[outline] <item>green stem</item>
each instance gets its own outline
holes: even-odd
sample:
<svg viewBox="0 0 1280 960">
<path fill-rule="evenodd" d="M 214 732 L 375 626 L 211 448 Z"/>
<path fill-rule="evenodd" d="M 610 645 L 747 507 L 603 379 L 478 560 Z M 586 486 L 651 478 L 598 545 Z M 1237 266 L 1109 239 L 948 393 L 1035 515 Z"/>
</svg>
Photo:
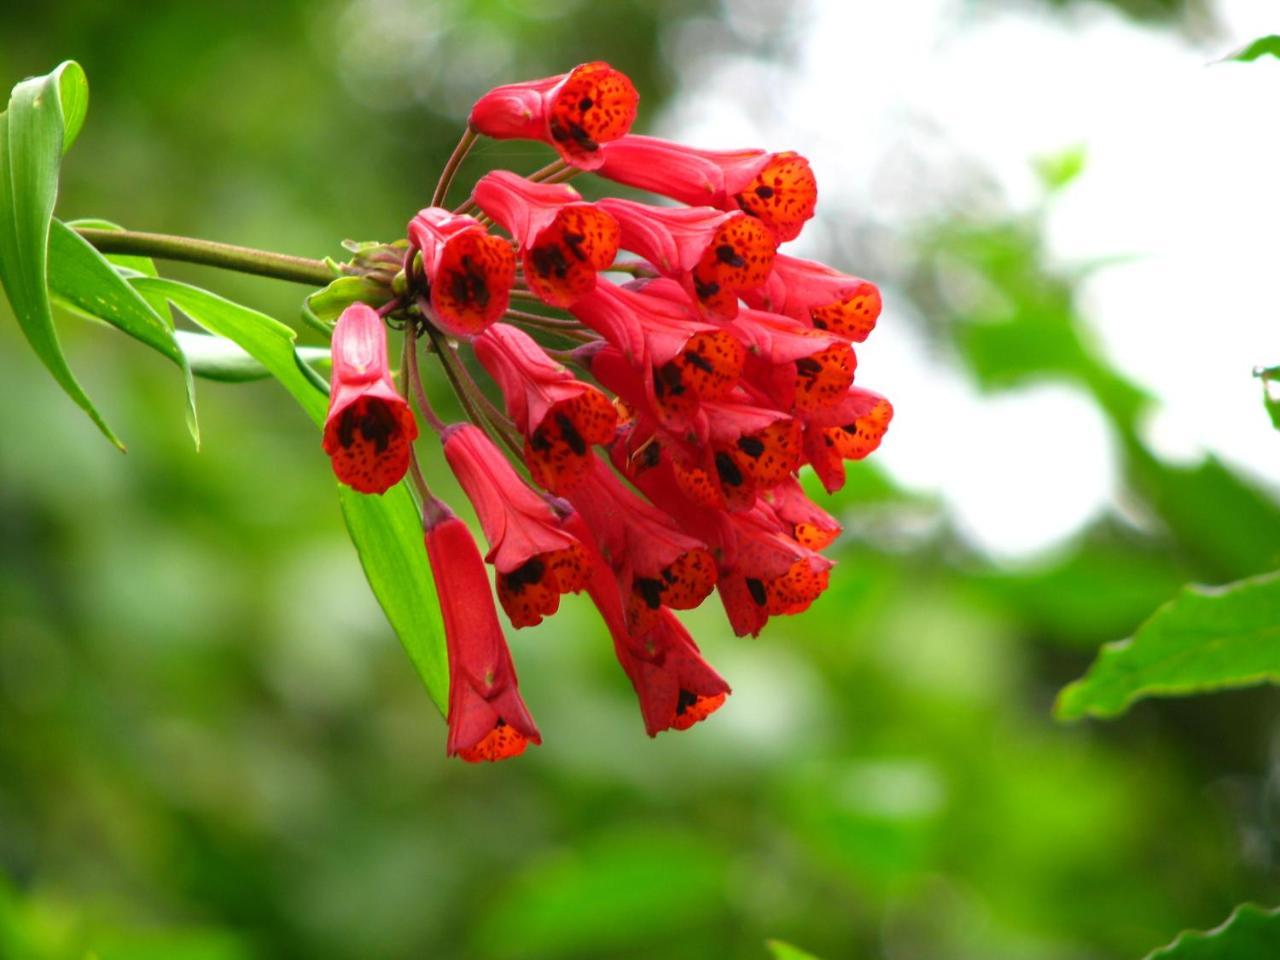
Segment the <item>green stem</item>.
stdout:
<svg viewBox="0 0 1280 960">
<path fill-rule="evenodd" d="M 102 253 L 124 253 L 192 263 L 315 286 L 326 286 L 335 278 L 331 269 L 322 261 L 188 237 L 151 233 L 80 228 L 76 231 Z"/>
</svg>

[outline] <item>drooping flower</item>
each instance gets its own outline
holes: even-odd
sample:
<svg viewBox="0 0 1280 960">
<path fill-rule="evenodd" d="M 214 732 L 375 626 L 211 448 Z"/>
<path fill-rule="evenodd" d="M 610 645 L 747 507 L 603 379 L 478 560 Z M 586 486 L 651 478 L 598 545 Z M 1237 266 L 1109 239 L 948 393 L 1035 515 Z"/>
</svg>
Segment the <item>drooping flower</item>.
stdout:
<svg viewBox="0 0 1280 960">
<path fill-rule="evenodd" d="M 525 439 L 525 461 L 535 482 L 551 492 L 562 493 L 572 488 L 591 469 L 591 446 L 608 442 L 613 436 L 618 413 L 604 393 L 574 377 L 564 366 L 552 360 L 530 336 L 507 324 L 494 324 L 473 342 L 476 356 L 502 390 L 508 414 Z"/>
<path fill-rule="evenodd" d="M 430 305 L 434 324 L 450 334 L 467 337 L 480 333 L 506 311 L 515 277 L 515 255 L 507 242 L 490 234 L 473 217 L 454 214 L 434 206 L 420 211 L 408 225 L 410 247 L 420 253 L 422 273 L 430 292 Z"/>
<path fill-rule="evenodd" d="M 737 635 L 757 635 L 770 616 L 795 614 L 804 611 L 827 587 L 833 561 L 803 546 L 780 530 L 777 516 L 764 505 L 730 517 L 736 539 L 733 566 L 722 570 L 717 587 L 731 625 Z"/>
<path fill-rule="evenodd" d="M 597 171 L 603 177 L 680 201 L 691 206 L 709 205 L 722 210 L 740 210 L 760 219 L 782 243 L 798 236 L 804 223 L 813 216 L 817 198 L 817 184 L 807 160 L 795 152 L 767 153 L 762 150 L 716 151 L 702 150 L 648 136 L 630 135 L 602 147 L 603 162 Z"/>
<path fill-rule="evenodd" d="M 731 690 L 728 684 L 702 657 L 689 632 L 670 610 L 664 607 L 658 613 L 657 621 L 649 631 L 627 642 L 615 642 L 615 654 L 637 693 L 648 736 L 653 737 L 666 729 L 685 730 L 709 716 L 721 707 Z"/>
<path fill-rule="evenodd" d="M 702 311 L 729 320 L 737 314 L 739 293 L 761 287 L 770 274 L 778 240 L 757 218 L 737 211 L 723 212 L 711 207 L 656 207 L 618 198 L 604 198 L 598 205 L 610 214 L 621 227 L 621 246 L 645 258 L 658 272 L 680 283 L 690 298 Z"/>
<path fill-rule="evenodd" d="M 764 494 L 762 498 L 777 516 L 781 524 L 789 528 L 789 536 L 797 542 L 811 550 L 818 551 L 828 547 L 838 536 L 842 529 L 837 520 L 812 501 L 805 493 L 799 481 L 792 478 L 780 484 Z"/>
<path fill-rule="evenodd" d="M 853 386 L 840 403 L 831 408 L 817 411 L 807 416 L 804 428 L 804 454 L 828 492 L 833 493 L 841 488 L 845 481 L 844 460 L 864 458 L 878 447 L 892 419 L 893 409 L 889 401 L 879 394 Z"/>
<path fill-rule="evenodd" d="M 381 494 L 401 480 L 408 467 L 411 443 L 418 437 L 418 427 L 409 404 L 396 390 L 389 371 L 385 327 L 378 313 L 361 302 L 344 309 L 335 326 L 332 338 L 332 378 L 329 409 L 324 426 L 323 447 L 330 458 L 336 477 L 342 482 L 365 494 Z"/>
<path fill-rule="evenodd" d="M 778 254 L 774 259 L 773 270 L 764 286 L 757 290 L 744 292 L 744 298 L 750 306 L 786 315 L 856 342 L 865 341 L 875 325 L 881 311 L 881 296 L 876 286 L 862 279 L 842 273 L 822 263 Z"/>
<path fill-rule="evenodd" d="M 715 562 L 703 543 L 678 531 L 667 516 L 627 488 L 603 462 L 594 457 L 593 470 L 567 497 L 594 533 L 601 552 L 613 569 L 626 602 L 628 632 L 641 632 L 653 625 L 658 608 L 665 605 L 675 609 L 690 609 L 700 604 L 714 587 L 716 576 Z"/>
<path fill-rule="evenodd" d="M 447 754 L 471 762 L 502 760 L 523 753 L 529 743 L 541 744 L 541 736 L 518 691 L 518 682 L 508 647 L 498 620 L 481 555 L 467 526 L 436 501 L 429 510 L 425 533 L 426 547 L 444 621 L 450 678 Z"/>
<path fill-rule="evenodd" d="M 550 505 L 527 487 L 485 433 L 470 423 L 448 426 L 442 434 L 445 455 L 461 487 L 473 505 L 491 550 L 485 558 L 497 571 L 497 595 L 514 627 L 532 626 L 558 610 L 560 594 L 581 591 L 587 578 L 587 558 L 581 543 L 562 529 Z"/>
<path fill-rule="evenodd" d="M 684 730 L 708 716 L 722 705 L 730 690 L 729 686 L 703 658 L 688 632 L 667 607 L 659 608 L 648 629 L 638 635 L 629 630 L 618 585 L 611 568 L 596 545 L 592 530 L 576 510 L 565 519 L 565 525 L 586 547 L 591 558 L 591 574 L 587 584 L 587 590 L 610 632 L 618 660 L 637 693 L 647 732 L 651 737 L 666 729 Z"/>
<path fill-rule="evenodd" d="M 525 279 L 531 291 L 549 305 L 566 308 L 595 287 L 597 274 L 612 265 L 618 249 L 620 230 L 613 217 L 597 205 L 583 202 L 577 191 L 565 184 L 535 183 L 506 171 L 489 172 L 476 183 L 472 195 L 477 205 L 490 217 L 510 233 L 520 249 Z"/>
<path fill-rule="evenodd" d="M 567 73 L 543 79 L 503 85 L 489 91 L 474 104 L 469 117 L 470 127 L 478 133 L 497 139 L 529 139 L 543 142 L 555 148 L 564 161 L 585 170 L 595 169 L 601 162 L 600 145 L 625 136 L 635 119 L 639 96 L 628 77 L 605 62 L 596 61 L 579 65 Z"/>
<path fill-rule="evenodd" d="M 648 294 L 648 287 L 636 290 L 601 282 L 594 291 L 571 308 L 576 317 L 620 350 L 627 365 L 639 377 L 644 395 L 658 417 L 686 426 L 699 401 L 726 397 L 739 380 L 745 357 L 744 347 L 733 335 L 719 326 L 697 319 L 687 303 Z M 623 394 L 627 390 L 607 380 L 611 355 L 604 351 L 591 360 L 593 374 L 607 387 Z"/>
<path fill-rule="evenodd" d="M 852 384 L 856 367 L 856 356 L 851 345 L 841 336 L 814 329 L 788 317 L 760 310 L 742 310 L 730 328 L 749 346 L 744 377 L 763 390 L 784 410 L 811 411 L 838 403 Z"/>
</svg>

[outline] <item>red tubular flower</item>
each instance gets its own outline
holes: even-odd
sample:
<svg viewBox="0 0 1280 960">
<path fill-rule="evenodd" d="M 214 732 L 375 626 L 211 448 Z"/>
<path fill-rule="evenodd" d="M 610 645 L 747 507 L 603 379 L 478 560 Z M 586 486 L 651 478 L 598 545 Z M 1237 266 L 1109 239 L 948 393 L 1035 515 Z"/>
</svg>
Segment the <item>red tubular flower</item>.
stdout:
<svg viewBox="0 0 1280 960">
<path fill-rule="evenodd" d="M 684 730 L 708 716 L 722 705 L 730 690 L 728 684 L 702 658 L 691 636 L 666 606 L 658 610 L 652 628 L 638 636 L 628 633 L 621 595 L 612 570 L 599 551 L 591 532 L 581 514 L 573 512 L 564 521 L 565 526 L 583 543 L 593 560 L 587 590 L 599 610 L 613 639 L 615 654 L 637 693 L 648 735 L 652 737 L 666 729 Z"/>
<path fill-rule="evenodd" d="M 425 541 L 445 627 L 450 676 L 447 754 L 470 762 L 495 761 L 520 755 L 530 743 L 541 744 L 541 737 L 519 693 L 516 674 L 497 615 L 479 551 L 466 525 L 437 503 L 438 516 L 427 523 Z"/>
<path fill-rule="evenodd" d="M 598 205 L 612 215 L 621 228 L 621 246 L 647 259 L 660 273 L 681 283 L 692 301 L 708 313 L 730 320 L 738 313 L 738 292 L 756 289 L 768 280 L 778 240 L 759 220 L 740 212 L 723 213 L 711 207 L 681 208 L 655 207 L 627 200 L 606 197 Z"/>
<path fill-rule="evenodd" d="M 806 159 L 794 152 L 768 153 L 761 150 L 720 151 L 701 150 L 652 137 L 631 135 L 602 147 L 604 159 L 597 172 L 604 177 L 694 206 L 708 205 L 723 210 L 740 210 L 760 219 L 781 242 L 795 239 L 805 222 L 813 216 L 817 198 L 816 181 Z"/>
<path fill-rule="evenodd" d="M 652 737 L 667 729 L 685 730 L 707 717 L 721 707 L 730 691 L 729 685 L 702 657 L 690 634 L 670 610 L 664 607 L 659 612 L 656 624 L 644 635 L 632 641 L 620 643 L 615 637 L 615 652 L 637 694 L 648 735 Z"/>
<path fill-rule="evenodd" d="M 575 316 L 621 350 L 627 362 L 643 377 L 646 396 L 661 417 L 687 419 L 696 409 L 699 400 L 726 397 L 740 378 L 746 352 L 742 344 L 725 329 L 694 319 L 687 304 L 603 282 L 571 308 Z M 600 381 L 615 391 L 611 383 Z"/>
<path fill-rule="evenodd" d="M 591 469 L 591 445 L 607 443 L 613 436 L 618 413 L 607 397 L 597 389 L 574 378 L 566 368 L 550 359 L 534 339 L 512 326 L 497 323 L 476 338 L 473 344 L 477 358 L 498 384 L 504 396 L 507 411 L 526 440 L 524 455 L 534 481 L 546 489 L 561 494 L 576 485 Z"/>
<path fill-rule="evenodd" d="M 497 573 L 497 594 L 514 627 L 535 625 L 558 609 L 560 594 L 579 591 L 585 586 L 588 566 L 586 554 L 580 542 L 560 528 L 556 514 L 548 504 L 526 486 L 485 433 L 470 423 L 447 427 L 442 436 L 445 455 L 462 488 L 473 505 L 491 549 L 485 559 L 493 565 Z"/>
<path fill-rule="evenodd" d="M 436 207 L 421 210 L 408 225 L 410 246 L 421 253 L 423 272 L 430 289 L 430 304 L 435 324 L 450 334 L 467 337 L 480 333 L 506 311 L 515 276 L 514 254 L 508 242 L 490 234 L 473 217 L 456 215 Z"/>
<path fill-rule="evenodd" d="M 839 535 L 842 529 L 838 522 L 809 498 L 798 481 L 793 478 L 785 481 L 763 495 L 762 499 L 774 512 L 785 529 L 789 527 L 789 536 L 799 544 L 811 550 L 819 551 L 830 545 Z"/>
<path fill-rule="evenodd" d="M 875 285 L 856 277 L 841 273 L 822 263 L 779 255 L 774 259 L 773 270 L 764 287 L 743 294 L 750 306 L 786 315 L 857 342 L 865 341 L 875 325 L 881 311 L 881 296 Z"/>
<path fill-rule="evenodd" d="M 555 148 L 564 161 L 585 170 L 595 169 L 602 163 L 601 144 L 623 137 L 629 130 L 635 118 L 639 97 L 628 77 L 605 62 L 596 61 L 579 65 L 568 73 L 539 80 L 504 85 L 489 91 L 474 104 L 469 119 L 470 128 L 493 139 L 529 139 L 541 141 Z"/>
<path fill-rule="evenodd" d="M 656 436 L 638 452 L 639 457 L 650 456 L 652 467 L 669 463 L 670 475 L 676 486 L 689 501 L 712 510 L 742 511 L 753 507 L 760 490 L 772 487 L 785 480 L 801 465 L 801 424 L 781 412 L 739 403 L 707 402 L 702 408 L 707 428 L 706 437 L 690 442 L 667 434 Z M 648 439 L 641 434 L 633 437 L 632 444 Z"/>
<path fill-rule="evenodd" d="M 485 175 L 474 187 L 472 197 L 481 209 L 511 234 L 520 248 L 525 278 L 531 291 L 551 306 L 567 307 L 595 287 L 598 272 L 607 269 L 613 262 L 619 246 L 619 226 L 612 216 L 596 205 L 583 202 L 579 194 L 566 184 L 535 183 L 506 171 L 498 170 Z"/>
<path fill-rule="evenodd" d="M 418 437 L 418 428 L 409 404 L 395 389 L 388 367 L 384 322 L 374 310 L 361 302 L 346 308 L 335 325 L 332 338 L 332 380 L 329 409 L 323 432 L 323 446 L 340 481 L 365 494 L 381 494 L 400 481 L 407 470 L 411 443 Z"/>
<path fill-rule="evenodd" d="M 804 453 L 827 491 L 833 493 L 845 484 L 843 460 L 864 458 L 877 448 L 892 419 L 893 409 L 889 401 L 881 395 L 853 386 L 842 402 L 832 408 L 816 412 L 807 419 L 804 431 Z"/>
<path fill-rule="evenodd" d="M 567 496 L 595 535 L 601 552 L 614 571 L 626 600 L 627 624 L 631 633 L 642 632 L 653 625 L 660 605 L 679 609 L 689 609 L 698 606 L 716 584 L 716 564 L 704 544 L 676 530 L 665 515 L 630 491 L 602 461 L 595 459 L 592 473 Z"/>
<path fill-rule="evenodd" d="M 778 529 L 778 518 L 766 507 L 758 507 L 746 513 L 731 515 L 737 537 L 734 567 L 722 571 L 718 585 L 721 598 L 732 627 L 737 635 L 758 634 L 770 616 L 802 613 L 828 586 L 832 561 L 797 543 Z"/>
<path fill-rule="evenodd" d="M 731 328 L 748 346 L 748 379 L 760 386 L 785 410 L 812 411 L 840 402 L 852 383 L 856 366 L 856 355 L 848 342 L 841 337 L 815 330 L 787 317 L 759 310 L 743 310 Z"/>
</svg>

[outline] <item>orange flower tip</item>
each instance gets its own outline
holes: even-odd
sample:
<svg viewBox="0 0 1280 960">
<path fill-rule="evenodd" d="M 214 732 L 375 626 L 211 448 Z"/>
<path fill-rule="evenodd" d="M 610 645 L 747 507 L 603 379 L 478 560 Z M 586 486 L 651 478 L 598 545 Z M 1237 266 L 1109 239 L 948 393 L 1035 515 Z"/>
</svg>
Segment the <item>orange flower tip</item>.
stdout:
<svg viewBox="0 0 1280 960">
<path fill-rule="evenodd" d="M 522 754 L 530 743 L 539 744 L 541 739 L 531 739 L 518 731 L 500 718 L 493 729 L 474 746 L 457 750 L 457 756 L 468 763 L 493 762 L 516 757 Z"/>
<path fill-rule="evenodd" d="M 685 689 L 680 689 L 674 718 L 670 728 L 677 730 L 685 730 L 708 717 L 724 704 L 727 694 L 723 692 L 712 696 L 701 696 Z"/>
<path fill-rule="evenodd" d="M 640 96 L 628 77 L 608 64 L 598 61 L 580 65 L 563 78 L 548 108 L 547 127 L 552 144 L 567 162 L 586 169 L 598 167 L 603 162 L 599 144 L 619 139 L 628 132 L 635 119 Z"/>
<path fill-rule="evenodd" d="M 774 154 L 748 187 L 733 198 L 740 210 L 757 218 L 774 232 L 780 241 L 789 241 L 798 236 L 804 223 L 814 215 L 817 198 L 817 183 L 807 160 L 794 152 Z"/>
<path fill-rule="evenodd" d="M 326 425 L 323 446 L 331 461 L 335 475 L 343 483 L 364 494 L 382 494 L 400 481 L 408 469 L 410 451 L 409 444 L 417 435 L 416 421 L 403 400 L 366 395 L 359 397 L 331 417 Z"/>
</svg>

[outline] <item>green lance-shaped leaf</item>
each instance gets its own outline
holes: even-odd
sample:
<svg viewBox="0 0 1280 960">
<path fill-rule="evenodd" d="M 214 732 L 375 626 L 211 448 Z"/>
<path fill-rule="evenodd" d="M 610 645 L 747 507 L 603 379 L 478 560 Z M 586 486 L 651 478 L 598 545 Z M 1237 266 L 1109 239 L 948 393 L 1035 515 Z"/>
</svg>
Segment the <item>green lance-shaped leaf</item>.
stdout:
<svg viewBox="0 0 1280 960">
<path fill-rule="evenodd" d="M 1222 62 L 1234 61 L 1249 62 L 1257 60 L 1265 56 L 1280 58 L 1280 35 L 1269 35 L 1257 39 L 1246 46 L 1228 55 Z"/>
<path fill-rule="evenodd" d="M 1170 944 L 1147 955 L 1146 960 L 1261 960 L 1267 958 L 1280 957 L 1280 908 L 1268 910 L 1252 904 L 1245 904 L 1238 907 L 1222 925 L 1208 932 L 1184 931 Z"/>
<path fill-rule="evenodd" d="M 194 375 L 203 379 L 229 383 L 247 382 L 264 379 L 271 376 L 270 371 L 236 343 L 221 336 L 178 330 L 175 335 L 179 346 L 185 355 Z M 327 369 L 331 363 L 329 349 L 320 347 L 299 347 L 296 352 L 299 358 L 313 369 Z"/>
<path fill-rule="evenodd" d="M 167 357 L 179 366 L 183 374 L 186 392 L 186 422 L 197 448 L 200 442 L 192 372 L 186 356 L 176 340 L 172 324 L 165 319 L 168 313 L 157 312 L 97 250 L 70 227 L 54 219 L 51 226 L 49 249 L 49 288 L 55 299 L 70 309 L 107 322 Z"/>
<path fill-rule="evenodd" d="M 68 60 L 48 75 L 24 81 L 13 89 L 5 112 L 0 115 L 0 279 L 24 335 L 53 377 L 114 444 L 124 449 L 72 373 L 64 355 L 54 326 L 46 280 L 50 227 L 57 194 L 61 159 L 81 129 L 87 109 L 88 87 L 82 68 Z"/>
<path fill-rule="evenodd" d="M 1122 713 L 1134 701 L 1149 696 L 1178 696 L 1280 681 L 1280 571 L 1217 588 L 1187 586 L 1177 598 L 1160 608 L 1131 638 L 1104 646 L 1085 677 L 1070 684 L 1059 695 L 1055 713 L 1061 719 L 1076 719 L 1086 715 L 1109 717 Z"/>
<path fill-rule="evenodd" d="M 340 500 L 347 527 L 373 591 L 429 693 L 443 714 L 448 706 L 448 675 L 443 632 L 435 591 L 427 566 L 421 521 L 404 482 L 380 496 L 364 495 L 340 486 Z M 324 423 L 328 400 L 322 381 L 303 363 L 294 345 L 296 334 L 291 328 L 263 314 L 192 286 L 170 280 L 139 277 L 130 281 L 157 310 L 168 302 L 212 334 L 232 340 L 276 378 L 295 398 L 318 427 Z"/>
</svg>

